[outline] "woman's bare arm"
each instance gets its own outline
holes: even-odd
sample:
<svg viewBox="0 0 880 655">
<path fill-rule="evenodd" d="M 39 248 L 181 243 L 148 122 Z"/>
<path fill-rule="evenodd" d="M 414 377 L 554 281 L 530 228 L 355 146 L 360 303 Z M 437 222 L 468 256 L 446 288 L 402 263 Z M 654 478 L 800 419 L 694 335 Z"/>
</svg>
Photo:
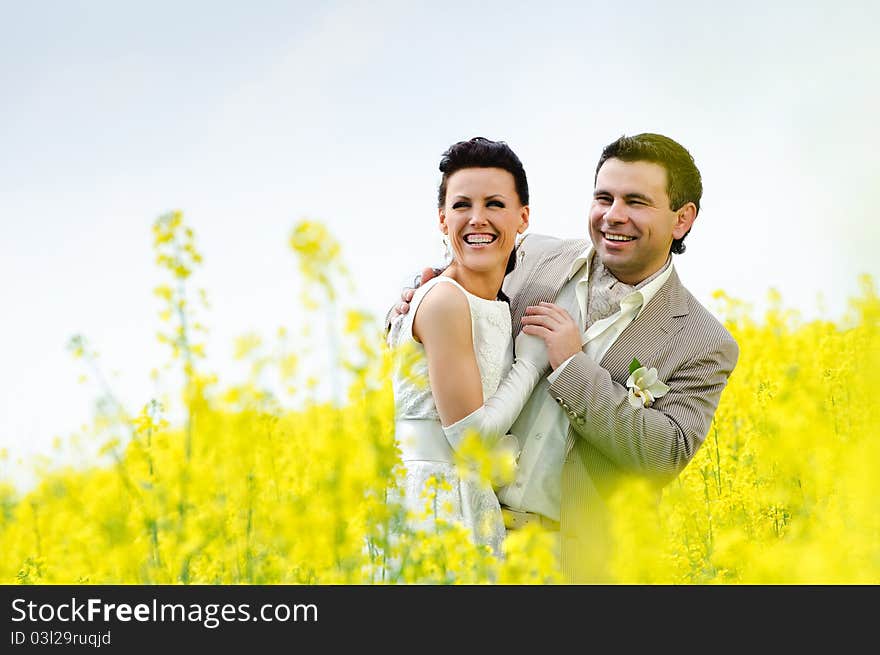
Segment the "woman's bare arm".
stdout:
<svg viewBox="0 0 880 655">
<path fill-rule="evenodd" d="M 471 414 L 483 405 L 482 384 L 474 350 L 469 303 L 462 291 L 453 284 L 437 284 L 425 296 L 419 305 L 413 323 L 413 334 L 424 346 L 428 362 L 428 373 L 434 400 L 443 425 L 448 426 Z"/>
</svg>

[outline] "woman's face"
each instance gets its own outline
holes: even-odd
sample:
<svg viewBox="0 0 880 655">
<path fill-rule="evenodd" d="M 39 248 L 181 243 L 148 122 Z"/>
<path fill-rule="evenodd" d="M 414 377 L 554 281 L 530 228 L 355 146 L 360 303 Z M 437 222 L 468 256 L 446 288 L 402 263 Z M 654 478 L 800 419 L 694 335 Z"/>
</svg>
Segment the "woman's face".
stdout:
<svg viewBox="0 0 880 655">
<path fill-rule="evenodd" d="M 500 168 L 466 168 L 455 172 L 447 180 L 446 197 L 444 205 L 439 211 L 441 231 L 448 236 L 454 259 L 458 265 L 477 272 L 490 271 L 498 267 L 504 269 L 515 243 L 516 235 L 524 232 L 528 226 L 529 208 L 521 204 L 512 173 Z"/>
</svg>

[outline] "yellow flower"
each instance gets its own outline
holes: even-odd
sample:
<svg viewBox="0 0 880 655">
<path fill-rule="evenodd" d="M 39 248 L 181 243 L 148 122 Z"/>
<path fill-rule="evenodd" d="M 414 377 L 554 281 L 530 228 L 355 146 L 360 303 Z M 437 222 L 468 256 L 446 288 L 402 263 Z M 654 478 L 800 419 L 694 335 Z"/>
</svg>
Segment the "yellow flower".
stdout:
<svg viewBox="0 0 880 655">
<path fill-rule="evenodd" d="M 327 403 L 317 393 L 328 372 L 308 370 L 309 348 L 297 331 L 280 330 L 278 348 L 256 348 L 260 335 L 247 336 L 239 346 L 256 362 L 247 381 L 220 380 L 191 370 L 185 388 L 170 388 L 138 412 L 106 411 L 63 443 L 81 455 L 83 467 L 63 469 L 40 464 L 38 485 L 24 493 L 0 481 L 0 582 L 50 584 L 552 584 L 562 581 L 557 558 L 558 535 L 533 526 L 509 533 L 499 560 L 459 523 L 428 520 L 430 530 L 405 522 L 404 510 L 389 492 L 401 463 L 394 444 L 393 354 L 381 348 L 375 320 L 340 305 L 332 320 L 342 346 L 363 356 L 356 366 L 336 370 L 346 399 Z M 621 483 L 609 501 L 611 509 L 609 575 L 617 583 L 877 584 L 880 580 L 880 514 L 876 510 L 880 479 L 874 470 L 880 454 L 878 406 L 861 372 L 880 368 L 880 303 L 872 280 L 866 276 L 844 319 L 805 322 L 783 306 L 777 293 L 763 316 L 754 317 L 748 304 L 720 294 L 721 314 L 740 346 L 740 360 L 723 395 L 706 438 L 688 466 L 660 495 L 642 483 Z M 194 331 L 194 293 L 173 277 L 175 262 L 197 271 L 193 234 L 178 211 L 156 222 L 153 234 L 166 284 L 157 294 L 171 321 L 183 314 Z M 343 280 L 341 256 L 325 227 L 311 222 L 297 244 L 322 294 Z M 492 476 L 500 466 L 475 434 L 462 459 L 463 474 Z M 425 517 L 449 514 L 450 480 L 440 477 L 427 486 Z M 179 358 L 202 350 L 182 324 L 174 323 L 161 336 Z M 298 379 L 292 398 L 278 398 L 261 373 L 270 369 Z M 98 357 L 81 336 L 68 344 L 96 380 L 106 379 L 97 368 Z M 648 369 L 629 387 L 661 397 Z M 0 468 L 31 464 L 0 449 Z M 105 442 L 102 456 L 92 453 Z"/>
</svg>

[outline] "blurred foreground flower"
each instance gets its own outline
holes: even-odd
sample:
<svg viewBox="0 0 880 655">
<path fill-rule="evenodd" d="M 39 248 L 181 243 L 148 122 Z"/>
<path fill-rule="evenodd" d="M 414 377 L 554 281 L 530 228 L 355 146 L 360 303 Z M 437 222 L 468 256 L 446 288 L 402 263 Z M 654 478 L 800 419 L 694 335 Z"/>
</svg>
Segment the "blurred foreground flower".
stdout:
<svg viewBox="0 0 880 655">
<path fill-rule="evenodd" d="M 173 397 L 138 403 L 142 411 L 130 411 L 104 386 L 103 417 L 95 422 L 90 439 L 105 444 L 106 457 L 82 469 L 45 470 L 37 487 L 23 495 L 0 481 L 0 581 L 11 583 L 393 584 L 398 583 L 560 583 L 556 560 L 559 535 L 530 527 L 509 533 L 501 560 L 474 546 L 463 527 L 438 521 L 431 532 L 406 527 L 408 518 L 392 498 L 398 480 L 390 374 L 393 355 L 385 349 L 377 319 L 354 307 L 325 317 L 337 341 L 329 355 L 344 396 L 334 403 L 321 400 L 307 382 L 328 375 L 309 370 L 310 347 L 293 328 L 278 329 L 274 339 L 249 334 L 237 342 L 235 354 L 251 364 L 249 380 L 234 384 L 206 374 L 207 354 L 199 348 L 190 283 L 200 261 L 193 233 L 177 212 L 158 222 L 154 240 L 166 280 L 157 292 L 163 309 L 161 320 L 184 389 Z M 880 369 L 880 306 L 872 280 L 867 277 L 843 320 L 802 322 L 776 298 L 765 315 L 755 320 L 740 302 L 718 293 L 726 323 L 740 345 L 741 356 L 706 439 L 690 464 L 663 492 L 659 505 L 654 492 L 638 482 L 611 490 L 613 509 L 608 565 L 612 581 L 628 583 L 880 583 L 880 514 L 875 510 L 880 484 L 875 469 L 880 456 L 877 403 L 862 371 Z M 319 223 L 307 223 L 294 230 L 292 245 L 313 288 L 332 304 L 352 294 L 335 294 L 335 285 L 345 281 L 338 245 Z M 463 453 L 468 470 L 488 478 L 512 479 L 512 451 L 499 461 L 476 441 Z M 657 399 L 660 382 L 640 365 L 632 371 L 632 388 Z M 70 350 L 102 381 L 97 357 L 84 338 L 74 338 Z M 431 509 L 438 489 L 425 489 L 426 512 Z M 183 404 L 182 421 L 165 418 Z M 296 317 L 308 324 L 312 318 L 302 309 Z"/>
</svg>

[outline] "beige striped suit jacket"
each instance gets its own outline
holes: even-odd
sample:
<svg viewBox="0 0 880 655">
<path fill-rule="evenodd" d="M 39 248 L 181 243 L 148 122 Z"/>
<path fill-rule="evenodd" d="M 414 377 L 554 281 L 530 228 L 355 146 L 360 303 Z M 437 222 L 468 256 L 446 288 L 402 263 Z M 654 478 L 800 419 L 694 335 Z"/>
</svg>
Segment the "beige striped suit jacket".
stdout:
<svg viewBox="0 0 880 655">
<path fill-rule="evenodd" d="M 550 387 L 550 393 L 569 418 L 567 453 L 562 476 L 561 534 L 562 567 L 568 581 L 578 583 L 609 581 L 607 566 L 611 553 L 609 499 L 624 478 L 633 475 L 648 478 L 658 489 L 676 477 L 690 461 L 705 438 L 723 390 L 738 358 L 738 347 L 732 336 L 681 284 L 675 270 L 635 320 L 622 332 L 598 365 L 584 354 L 577 355 Z M 541 301 L 553 302 L 567 279 L 573 260 L 586 249 L 588 241 L 528 234 L 518 248 L 516 269 L 506 278 L 503 289 L 510 299 L 514 333 L 519 333 L 525 308 Z M 670 387 L 669 393 L 657 399 L 651 408 L 633 408 L 628 402 L 625 384 L 633 357 L 645 366 L 658 369 L 659 379 Z"/>
</svg>

